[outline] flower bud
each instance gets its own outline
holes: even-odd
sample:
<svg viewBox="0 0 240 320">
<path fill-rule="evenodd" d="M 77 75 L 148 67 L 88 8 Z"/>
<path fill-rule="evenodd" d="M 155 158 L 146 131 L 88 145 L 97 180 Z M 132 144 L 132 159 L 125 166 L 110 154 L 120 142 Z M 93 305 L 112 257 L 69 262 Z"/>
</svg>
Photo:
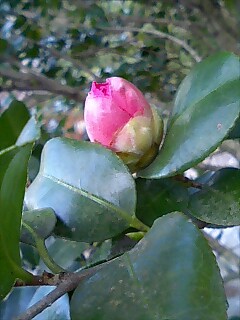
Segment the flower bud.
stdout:
<svg viewBox="0 0 240 320">
<path fill-rule="evenodd" d="M 122 78 L 118 77 L 107 78 L 105 83 L 99 83 L 93 82 L 91 90 L 86 98 L 84 115 L 87 133 L 91 141 L 99 143 L 108 148 L 116 152 L 129 167 L 133 172 L 145 167 L 152 162 L 158 152 L 159 147 L 163 134 L 163 124 L 162 120 L 155 109 L 151 108 L 144 96 L 133 84 Z"/>
</svg>

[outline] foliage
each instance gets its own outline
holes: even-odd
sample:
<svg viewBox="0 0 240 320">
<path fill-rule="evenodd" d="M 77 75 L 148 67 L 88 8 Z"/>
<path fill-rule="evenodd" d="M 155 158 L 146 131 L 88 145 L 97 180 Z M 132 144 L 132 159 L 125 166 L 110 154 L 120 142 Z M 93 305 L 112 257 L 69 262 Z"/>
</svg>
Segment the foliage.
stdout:
<svg viewBox="0 0 240 320">
<path fill-rule="evenodd" d="M 238 53 L 234 40 L 235 20 L 226 18 L 226 12 L 234 12 L 234 1 L 217 2 L 207 1 L 196 6 L 196 1 L 150 1 L 148 6 L 142 1 L 40 1 L 0 1 L 1 36 L 0 47 L 1 114 L 0 119 L 0 282 L 0 319 L 30 319 L 37 315 L 36 319 L 139 319 L 219 320 L 227 318 L 226 301 L 222 279 L 211 247 L 200 228 L 208 225 L 227 226 L 240 225 L 240 185 L 239 168 L 225 168 L 216 172 L 206 172 L 200 168 L 201 162 L 228 139 L 239 139 L 240 98 L 239 57 L 231 52 L 218 52 L 222 42 L 228 40 L 228 50 Z M 157 157 L 149 166 L 133 175 L 116 154 L 101 146 L 84 140 L 84 131 L 75 125 L 82 123 L 81 107 L 91 80 L 103 80 L 112 75 L 121 76 L 131 81 L 141 89 L 165 119 L 165 136 Z M 194 180 L 185 179 L 184 172 L 191 168 L 198 170 L 199 178 Z M 213 15 L 220 15 L 214 24 L 209 14 L 210 7 Z M 220 36 L 217 32 L 223 26 L 227 25 Z M 171 102 L 175 93 L 176 97 L 171 111 Z M 38 309 L 37 301 L 41 301 L 42 308 Z"/>
</svg>

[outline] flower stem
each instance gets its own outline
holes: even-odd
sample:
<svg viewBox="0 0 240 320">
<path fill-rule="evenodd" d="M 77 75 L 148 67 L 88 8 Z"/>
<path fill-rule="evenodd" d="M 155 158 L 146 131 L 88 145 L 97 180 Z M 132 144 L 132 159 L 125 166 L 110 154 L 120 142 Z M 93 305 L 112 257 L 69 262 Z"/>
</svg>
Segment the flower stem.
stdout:
<svg viewBox="0 0 240 320">
<path fill-rule="evenodd" d="M 41 258 L 45 264 L 51 271 L 52 272 L 58 274 L 56 273 L 66 272 L 66 270 L 62 268 L 57 264 L 56 263 L 49 254 L 49 253 L 45 245 L 45 241 L 27 224 L 23 222 L 22 221 L 23 226 L 29 231 L 34 239 L 36 248 Z"/>
<path fill-rule="evenodd" d="M 58 274 L 56 273 L 66 272 L 66 270 L 62 268 L 57 264 L 56 263 L 49 254 L 49 253 L 45 245 L 45 243 L 43 239 L 39 238 L 36 242 L 36 247 L 38 251 L 41 258 L 45 264 L 52 272 Z"/>
<path fill-rule="evenodd" d="M 133 240 L 138 241 L 142 239 L 145 235 L 145 232 L 139 231 L 137 232 L 135 232 L 127 233 L 126 236 Z"/>
<path fill-rule="evenodd" d="M 132 217 L 132 223 L 131 221 L 130 227 L 132 227 L 144 232 L 148 232 L 150 228 L 142 222 L 135 216 Z"/>
</svg>

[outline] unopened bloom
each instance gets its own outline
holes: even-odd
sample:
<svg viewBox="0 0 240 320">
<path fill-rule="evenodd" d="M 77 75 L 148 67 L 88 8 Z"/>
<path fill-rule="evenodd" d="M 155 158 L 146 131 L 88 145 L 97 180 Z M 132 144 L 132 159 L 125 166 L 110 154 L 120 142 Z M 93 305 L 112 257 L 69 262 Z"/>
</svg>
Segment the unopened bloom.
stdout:
<svg viewBox="0 0 240 320">
<path fill-rule="evenodd" d="M 91 90 L 86 98 L 84 115 L 87 133 L 91 141 L 99 143 L 108 148 L 116 152 L 129 167 L 133 172 L 147 166 L 155 157 L 158 151 L 160 143 L 162 139 L 163 131 L 163 124 L 161 119 L 154 108 L 151 108 L 149 104 L 139 89 L 136 88 L 133 84 L 122 78 L 118 77 L 107 78 L 105 83 L 99 83 L 93 82 Z"/>
</svg>

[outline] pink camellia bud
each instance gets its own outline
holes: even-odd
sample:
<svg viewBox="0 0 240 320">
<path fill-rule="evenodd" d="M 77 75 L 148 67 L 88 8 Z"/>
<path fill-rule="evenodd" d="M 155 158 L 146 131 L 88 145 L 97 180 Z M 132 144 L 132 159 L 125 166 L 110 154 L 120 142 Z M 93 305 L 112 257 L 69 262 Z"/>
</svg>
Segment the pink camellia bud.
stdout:
<svg viewBox="0 0 240 320">
<path fill-rule="evenodd" d="M 105 83 L 99 83 L 93 82 L 91 90 L 86 98 L 84 115 L 87 133 L 91 141 L 99 143 L 108 148 L 116 152 L 129 167 L 134 172 L 147 166 L 156 157 L 163 134 L 163 122 L 154 108 L 151 108 L 143 95 L 133 84 L 122 78 L 118 77 L 107 78 Z"/>
</svg>

